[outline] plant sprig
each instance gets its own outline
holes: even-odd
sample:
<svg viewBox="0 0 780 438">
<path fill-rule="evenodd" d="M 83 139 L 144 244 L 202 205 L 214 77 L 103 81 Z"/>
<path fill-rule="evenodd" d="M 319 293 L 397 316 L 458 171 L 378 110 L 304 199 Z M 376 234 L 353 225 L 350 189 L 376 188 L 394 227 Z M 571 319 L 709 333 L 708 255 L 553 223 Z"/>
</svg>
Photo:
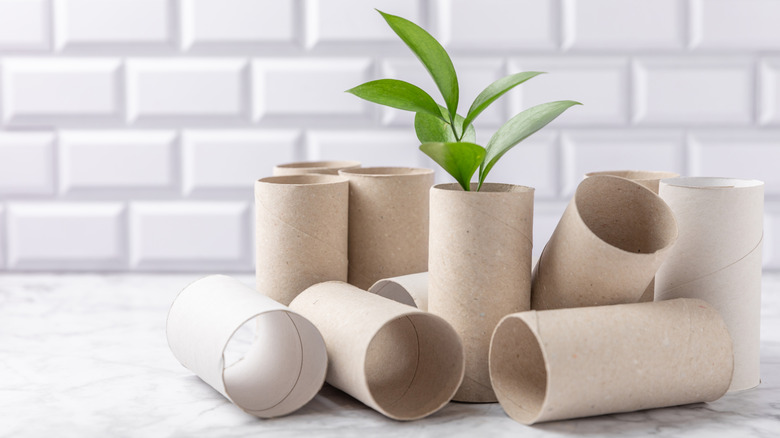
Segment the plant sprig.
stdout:
<svg viewBox="0 0 780 438">
<path fill-rule="evenodd" d="M 455 178 L 464 190 L 469 191 L 472 178 L 479 168 L 477 191 L 481 188 L 488 174 L 503 155 L 516 145 L 545 126 L 569 108 L 580 103 L 568 100 L 545 103 L 527 109 L 513 117 L 494 133 L 485 148 L 477 144 L 473 121 L 491 104 L 513 88 L 543 73 L 535 71 L 516 73 L 497 80 L 484 89 L 474 100 L 465 118 L 457 114 L 459 99 L 459 88 L 456 72 L 448 54 L 438 41 L 422 28 L 409 20 L 377 10 L 393 30 L 418 58 L 432 77 L 447 106 L 438 105 L 428 93 L 413 84 L 395 79 L 381 79 L 362 84 L 346 91 L 366 100 L 391 107 L 416 113 L 414 124 L 417 137 L 421 143 L 420 150 L 430 157 Z"/>
</svg>

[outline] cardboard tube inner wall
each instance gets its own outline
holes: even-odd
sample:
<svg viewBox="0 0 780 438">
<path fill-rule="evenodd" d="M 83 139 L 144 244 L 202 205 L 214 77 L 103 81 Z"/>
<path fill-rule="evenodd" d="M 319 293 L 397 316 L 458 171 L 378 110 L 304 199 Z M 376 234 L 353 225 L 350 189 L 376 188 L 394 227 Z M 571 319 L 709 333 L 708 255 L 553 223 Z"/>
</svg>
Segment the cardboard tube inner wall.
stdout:
<svg viewBox="0 0 780 438">
<path fill-rule="evenodd" d="M 668 256 L 677 236 L 677 228 L 673 212 L 662 199 L 644 186 L 623 178 L 611 176 L 593 176 L 582 181 L 543 251 L 534 271 L 532 287 L 532 308 L 539 310 L 637 302 L 653 278 L 659 266 Z"/>
<path fill-rule="evenodd" d="M 326 375 L 327 357 L 324 341 L 318 331 L 309 321 L 282 305 L 229 277 L 214 275 L 198 280 L 182 290 L 173 303 L 168 315 L 166 330 L 169 347 L 179 362 L 243 410 L 258 417 L 269 418 L 289 414 L 309 402 L 321 388 Z M 244 324 L 257 320 L 258 330 L 254 341 L 242 359 L 232 364 L 225 364 L 225 350 L 234 335 Z"/>
<path fill-rule="evenodd" d="M 677 299 L 670 301 L 517 313 L 506 317 L 500 322 L 493 335 L 490 353 L 491 379 L 501 405 L 511 418 L 524 424 L 710 401 L 720 398 L 728 389 L 733 369 L 732 344 L 726 326 L 717 311 L 705 302 L 693 299 Z"/>
<path fill-rule="evenodd" d="M 256 228 L 256 285 L 258 291 L 286 305 L 299 293 L 313 284 L 331 280 L 346 280 L 348 271 L 348 216 L 349 188 L 346 178 L 330 175 L 294 175 L 263 178 L 255 183 Z"/>
<path fill-rule="evenodd" d="M 457 331 L 463 342 L 466 355 L 466 371 L 464 380 L 453 400 L 469 402 L 496 402 L 490 382 L 488 360 L 490 337 L 496 325 L 504 315 L 530 309 L 530 301 L 533 203 L 534 189 L 515 185 L 486 183 L 479 192 L 462 190 L 458 184 L 439 184 L 431 189 L 431 211 L 428 310 L 446 319 Z"/>
<path fill-rule="evenodd" d="M 428 259 L 429 190 L 434 181 L 434 172 L 430 169 L 391 167 L 375 167 L 341 170 L 339 174 L 349 179 L 349 283 L 366 290 L 377 280 L 426 271 Z"/>
<path fill-rule="evenodd" d="M 371 286 L 368 291 L 400 303 L 415 307 L 423 311 L 427 311 L 428 307 L 428 272 L 419 273 L 379 280 Z"/>
<path fill-rule="evenodd" d="M 753 180 L 696 177 L 662 180 L 659 194 L 669 205 L 677 217 L 680 237 L 667 262 L 662 265 L 656 276 L 655 297 L 657 301 L 681 297 L 700 298 L 711 304 L 723 317 L 734 341 L 735 369 L 730 391 L 752 388 L 760 384 L 760 323 L 764 182 Z"/>
<path fill-rule="evenodd" d="M 338 171 L 342 169 L 347 169 L 358 168 L 362 165 L 357 161 L 312 161 L 308 162 L 300 162 L 281 164 L 274 167 L 273 172 L 273 176 L 281 176 L 307 174 L 321 174 L 338 175 Z"/>
<path fill-rule="evenodd" d="M 463 347 L 457 334 L 445 320 L 439 317 L 367 292 L 342 282 L 326 282 L 308 288 L 291 303 L 291 308 L 310 319 L 320 331 L 325 341 L 329 359 L 327 382 L 349 394 L 380 413 L 397 420 L 414 420 L 430 415 L 447 404 L 457 389 L 463 377 L 464 364 Z"/>
</svg>

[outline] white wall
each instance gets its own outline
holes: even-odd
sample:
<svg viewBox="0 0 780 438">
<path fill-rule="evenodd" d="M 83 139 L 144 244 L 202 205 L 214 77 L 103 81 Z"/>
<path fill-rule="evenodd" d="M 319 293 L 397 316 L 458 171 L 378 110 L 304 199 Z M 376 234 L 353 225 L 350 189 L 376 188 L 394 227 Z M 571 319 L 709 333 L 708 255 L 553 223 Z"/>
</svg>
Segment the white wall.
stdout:
<svg viewBox="0 0 780 438">
<path fill-rule="evenodd" d="M 780 268 L 780 0 L 324 0 L 0 0 L 0 270 L 252 270 L 252 183 L 269 172 L 274 163 L 308 159 L 359 159 L 366 165 L 427 165 L 411 129 L 411 115 L 365 103 L 342 91 L 372 78 L 395 77 L 418 83 L 434 94 L 435 88 L 420 65 L 374 12 L 374 7 L 412 19 L 432 31 L 448 47 L 460 75 L 463 112 L 483 86 L 507 73 L 523 70 L 549 71 L 509 94 L 477 124 L 480 139 L 484 143 L 500 123 L 526 106 L 551 100 L 574 99 L 584 103 L 508 154 L 492 173 L 492 180 L 536 186 L 535 252 L 542 248 L 584 171 L 632 168 L 676 171 L 683 174 L 756 178 L 766 180 L 765 267 Z"/>
</svg>

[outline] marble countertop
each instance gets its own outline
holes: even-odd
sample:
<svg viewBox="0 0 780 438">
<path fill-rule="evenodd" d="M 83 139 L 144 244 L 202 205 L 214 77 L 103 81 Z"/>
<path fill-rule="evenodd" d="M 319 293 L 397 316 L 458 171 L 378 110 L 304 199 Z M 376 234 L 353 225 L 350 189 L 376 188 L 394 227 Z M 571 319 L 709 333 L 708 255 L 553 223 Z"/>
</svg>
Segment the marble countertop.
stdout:
<svg viewBox="0 0 780 438">
<path fill-rule="evenodd" d="M 524 426 L 508 418 L 498 404 L 472 404 L 452 403 L 427 419 L 406 423 L 389 420 L 327 384 L 314 400 L 291 416 L 264 421 L 244 413 L 179 364 L 168 349 L 164 333 L 167 310 L 178 291 L 201 275 L 28 275 L 8 274 L 0 276 L 0 436 L 27 437 L 47 436 L 70 437 L 155 437 L 174 436 L 201 437 L 278 436 L 449 436 L 573 436 L 674 436 L 699 437 L 724 436 L 780 437 L 780 275 L 767 275 L 764 279 L 762 314 L 762 383 L 757 389 L 728 394 L 716 402 Z M 252 276 L 237 277 L 252 286 Z"/>
</svg>

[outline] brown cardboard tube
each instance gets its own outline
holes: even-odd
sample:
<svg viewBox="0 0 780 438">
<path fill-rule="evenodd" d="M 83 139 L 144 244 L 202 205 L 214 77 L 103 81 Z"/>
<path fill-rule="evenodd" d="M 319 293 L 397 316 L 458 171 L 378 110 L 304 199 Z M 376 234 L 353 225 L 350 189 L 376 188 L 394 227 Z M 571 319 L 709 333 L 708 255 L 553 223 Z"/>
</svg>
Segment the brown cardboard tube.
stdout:
<svg viewBox="0 0 780 438">
<path fill-rule="evenodd" d="M 717 400 L 727 391 L 733 368 L 732 343 L 724 322 L 716 310 L 701 300 L 678 299 L 670 301 L 517 313 L 505 317 L 497 326 L 492 338 L 490 354 L 490 370 L 492 383 L 501 405 L 510 417 L 525 424 Z"/>
<path fill-rule="evenodd" d="M 534 189 L 522 186 L 487 183 L 479 192 L 462 190 L 458 184 L 438 184 L 431 189 L 431 209 L 428 310 L 446 319 L 460 335 L 466 352 L 466 371 L 463 383 L 453 400 L 469 402 L 495 402 L 496 398 L 490 383 L 488 364 L 488 355 L 491 333 L 501 318 L 508 314 L 530 309 L 532 230 Z"/>
<path fill-rule="evenodd" d="M 429 190 L 434 181 L 434 172 L 430 169 L 394 167 L 374 167 L 342 170 L 338 172 L 349 179 L 349 283 L 366 290 L 377 280 L 426 271 L 428 259 Z"/>
<path fill-rule="evenodd" d="M 428 272 L 422 272 L 420 273 L 412 274 L 379 280 L 370 287 L 367 291 L 400 303 L 415 307 L 423 311 L 427 311 L 428 305 Z"/>
<path fill-rule="evenodd" d="M 346 280 L 348 265 L 347 259 L 348 213 L 349 185 L 345 178 L 331 175 L 295 175 L 263 178 L 255 183 L 256 227 L 256 283 L 258 291 L 286 305 L 299 293 L 313 284 L 331 280 Z"/>
<path fill-rule="evenodd" d="M 307 174 L 323 174 L 338 175 L 338 170 L 345 169 L 359 168 L 362 164 L 357 161 L 311 161 L 309 162 L 298 162 L 282 164 L 275 166 L 273 170 L 273 176 L 281 176 Z"/>
<path fill-rule="evenodd" d="M 663 200 L 644 186 L 623 178 L 611 176 L 592 176 L 582 181 L 546 246 L 534 270 L 531 307 L 538 310 L 629 303 L 637 302 L 653 278 L 659 266 L 668 256 L 677 236 L 677 227 L 673 213 Z"/>
<path fill-rule="evenodd" d="M 312 286 L 298 296 L 291 304 L 292 309 L 311 319 L 324 338 L 329 358 L 327 382 L 349 394 L 380 413 L 397 420 L 414 420 L 430 415 L 447 404 L 457 389 L 463 377 L 464 364 L 463 347 L 457 334 L 447 322 L 439 317 L 364 291 L 343 282 L 327 282 Z"/>
<path fill-rule="evenodd" d="M 170 349 L 179 362 L 243 410 L 258 417 L 269 418 L 288 414 L 303 406 L 316 395 L 323 383 L 326 374 L 327 358 L 324 341 L 315 327 L 299 314 L 229 277 L 214 275 L 199 280 L 189 285 L 177 296 L 168 314 L 166 333 Z M 258 329 L 254 342 L 240 361 L 226 365 L 224 356 L 227 345 L 238 329 L 255 318 Z"/>
<path fill-rule="evenodd" d="M 723 178 L 694 177 L 661 180 L 660 194 L 677 216 L 680 237 L 667 262 L 662 265 L 656 276 L 655 297 L 657 301 L 682 297 L 704 299 L 720 312 L 734 341 L 735 369 L 730 391 L 753 388 L 760 383 L 760 334 L 764 183 L 760 181 Z"/>
</svg>

